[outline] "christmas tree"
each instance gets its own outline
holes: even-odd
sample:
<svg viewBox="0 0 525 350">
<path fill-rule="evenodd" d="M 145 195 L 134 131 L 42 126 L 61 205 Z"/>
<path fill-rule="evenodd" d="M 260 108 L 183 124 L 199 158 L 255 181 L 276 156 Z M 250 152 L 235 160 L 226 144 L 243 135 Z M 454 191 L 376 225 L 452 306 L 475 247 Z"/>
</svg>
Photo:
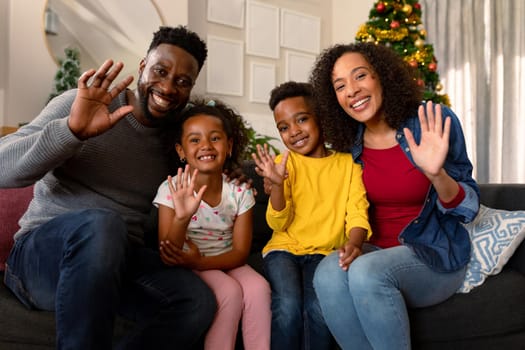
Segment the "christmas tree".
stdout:
<svg viewBox="0 0 525 350">
<path fill-rule="evenodd" d="M 369 20 L 360 27 L 356 36 L 356 41 L 373 42 L 393 48 L 409 64 L 418 70 L 415 78 L 424 90 L 424 99 L 450 106 L 448 95 L 439 93 L 443 88 L 437 72 L 437 65 L 438 61 L 434 55 L 433 46 L 425 42 L 427 33 L 421 21 L 421 6 L 417 0 L 387 0 L 375 2 L 369 14 Z"/>
<path fill-rule="evenodd" d="M 80 69 L 79 53 L 78 49 L 69 47 L 64 50 L 65 54 L 65 59 L 60 59 L 59 62 L 60 66 L 58 70 L 55 75 L 54 80 L 53 92 L 49 95 L 48 101 L 66 91 L 72 88 L 77 87 L 77 81 L 81 74 Z"/>
</svg>

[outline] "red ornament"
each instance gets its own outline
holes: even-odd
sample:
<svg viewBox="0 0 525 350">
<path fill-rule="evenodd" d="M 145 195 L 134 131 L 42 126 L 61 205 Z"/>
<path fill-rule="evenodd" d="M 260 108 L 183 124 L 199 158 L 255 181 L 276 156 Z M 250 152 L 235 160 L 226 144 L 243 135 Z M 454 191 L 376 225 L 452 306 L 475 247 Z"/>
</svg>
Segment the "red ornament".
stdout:
<svg viewBox="0 0 525 350">
<path fill-rule="evenodd" d="M 428 68 L 430 71 L 435 72 L 437 69 L 437 64 L 435 62 L 431 62 L 430 64 L 429 62 Z"/>
<path fill-rule="evenodd" d="M 420 10 L 421 8 L 421 7 L 420 3 L 418 3 L 416 2 L 413 6 L 413 8 Z"/>
<path fill-rule="evenodd" d="M 390 24 L 390 28 L 392 29 L 396 29 L 400 27 L 400 25 L 399 21 L 392 21 Z"/>
<path fill-rule="evenodd" d="M 424 87 L 425 84 L 423 80 L 422 79 L 418 79 L 417 81 L 417 85 L 421 87 Z"/>
<path fill-rule="evenodd" d="M 383 2 L 379 2 L 376 6 L 376 11 L 380 13 L 383 12 L 386 8 L 385 4 Z"/>
<path fill-rule="evenodd" d="M 416 68 L 418 67 L 418 63 L 417 60 L 411 60 L 409 63 L 409 64 L 412 68 Z"/>
</svg>

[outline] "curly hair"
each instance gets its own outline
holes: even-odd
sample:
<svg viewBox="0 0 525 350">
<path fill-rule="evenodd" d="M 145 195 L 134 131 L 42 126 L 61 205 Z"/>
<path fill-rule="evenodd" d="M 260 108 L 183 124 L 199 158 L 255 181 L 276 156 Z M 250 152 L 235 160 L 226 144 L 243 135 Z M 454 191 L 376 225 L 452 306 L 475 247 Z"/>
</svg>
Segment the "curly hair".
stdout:
<svg viewBox="0 0 525 350">
<path fill-rule="evenodd" d="M 338 102 L 332 81 L 332 74 L 335 63 L 344 54 L 353 52 L 361 54 L 369 64 L 378 78 L 382 89 L 383 107 L 386 123 L 392 128 L 397 129 L 407 118 L 415 113 L 422 100 L 423 91 L 415 79 L 415 70 L 411 67 L 393 50 L 385 46 L 372 43 L 358 42 L 349 44 L 337 44 L 325 50 L 318 56 L 309 79 L 314 89 L 317 101 L 318 115 L 327 141 L 335 150 L 348 152 L 355 143 L 359 122 L 355 120 L 345 112 Z"/>
<path fill-rule="evenodd" d="M 313 88 L 311 84 L 302 82 L 290 81 L 283 83 L 272 89 L 271 94 L 270 92 L 269 106 L 272 111 L 274 110 L 278 103 L 285 99 L 295 97 L 303 97 L 306 103 L 313 109 L 315 105 L 314 100 L 314 95 Z"/>
<path fill-rule="evenodd" d="M 202 67 L 207 57 L 207 47 L 205 42 L 194 32 L 181 25 L 176 27 L 162 26 L 154 33 L 153 38 L 148 49 L 148 53 L 157 47 L 161 44 L 170 44 L 182 48 L 193 56 L 198 61 L 199 72 Z"/>
<path fill-rule="evenodd" d="M 207 100 L 198 97 L 191 100 L 178 118 L 164 129 L 164 142 L 169 156 L 172 161 L 171 164 L 176 168 L 180 166 L 180 161 L 175 150 L 175 144 L 181 144 L 184 124 L 190 118 L 197 115 L 206 115 L 215 117 L 221 120 L 225 132 L 228 138 L 232 140 L 232 149 L 231 156 L 225 161 L 224 169 L 232 170 L 237 168 L 241 165 L 245 151 L 248 145 L 248 134 L 243 117 L 230 107 L 221 101 L 217 100 Z"/>
</svg>

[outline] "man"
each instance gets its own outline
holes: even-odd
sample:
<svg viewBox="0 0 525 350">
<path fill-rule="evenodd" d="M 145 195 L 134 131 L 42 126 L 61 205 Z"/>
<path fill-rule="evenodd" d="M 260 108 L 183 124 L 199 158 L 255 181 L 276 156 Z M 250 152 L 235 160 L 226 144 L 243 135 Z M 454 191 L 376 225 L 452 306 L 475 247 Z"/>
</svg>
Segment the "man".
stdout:
<svg viewBox="0 0 525 350">
<path fill-rule="evenodd" d="M 78 89 L 71 90 L 52 100 L 32 122 L 11 135 L 0 139 L 0 187 L 20 187 L 35 183 L 33 200 L 20 222 L 21 228 L 15 235 L 15 244 L 6 263 L 5 283 L 27 307 L 56 311 L 57 349 L 110 349 L 115 316 L 118 311 L 136 321 L 136 327 L 118 344 L 121 349 L 190 349 L 199 347 L 203 337 L 213 319 L 216 306 L 214 294 L 194 273 L 181 267 L 170 267 L 163 264 L 157 251 L 144 247 L 144 228 L 158 184 L 167 177 L 169 164 L 160 139 L 160 132 L 163 122 L 176 117 L 186 104 L 207 55 L 206 44 L 193 32 L 180 27 L 162 27 L 155 33 L 145 58 L 140 61 L 137 89 L 133 91 L 126 89 L 134 78 L 128 77 L 112 85 L 124 65 L 108 60 L 97 70 L 89 70 L 79 78 Z"/>
</svg>

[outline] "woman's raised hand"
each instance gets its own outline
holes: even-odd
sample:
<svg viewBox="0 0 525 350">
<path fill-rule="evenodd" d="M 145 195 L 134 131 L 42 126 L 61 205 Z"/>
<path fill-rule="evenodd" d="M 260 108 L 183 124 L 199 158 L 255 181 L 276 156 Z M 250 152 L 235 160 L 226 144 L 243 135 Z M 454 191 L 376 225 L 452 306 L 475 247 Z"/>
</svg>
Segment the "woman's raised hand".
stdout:
<svg viewBox="0 0 525 350">
<path fill-rule="evenodd" d="M 75 136 L 82 140 L 99 135 L 110 129 L 121 119 L 134 109 L 131 105 L 123 106 L 111 113 L 108 108 L 112 100 L 132 83 L 133 77 L 129 76 L 111 88 L 110 87 L 114 80 L 123 68 L 123 63 L 119 62 L 114 64 L 112 60 L 106 60 L 97 71 L 93 69 L 87 71 L 82 74 L 78 81 L 78 92 L 72 106 L 68 122 L 69 127 Z M 88 86 L 88 80 L 93 77 L 92 82 Z"/>
<path fill-rule="evenodd" d="M 419 108 L 418 112 L 421 129 L 421 139 L 419 145 L 415 142 L 412 132 L 407 127 L 403 130 L 408 143 L 411 154 L 417 166 L 424 172 L 427 177 L 431 178 L 439 175 L 444 164 L 448 152 L 449 146 L 450 126 L 451 122 L 450 117 L 446 117 L 443 124 L 441 106 L 437 103 L 434 110 L 432 102 L 426 102 L 426 109 L 422 104 Z"/>
</svg>

